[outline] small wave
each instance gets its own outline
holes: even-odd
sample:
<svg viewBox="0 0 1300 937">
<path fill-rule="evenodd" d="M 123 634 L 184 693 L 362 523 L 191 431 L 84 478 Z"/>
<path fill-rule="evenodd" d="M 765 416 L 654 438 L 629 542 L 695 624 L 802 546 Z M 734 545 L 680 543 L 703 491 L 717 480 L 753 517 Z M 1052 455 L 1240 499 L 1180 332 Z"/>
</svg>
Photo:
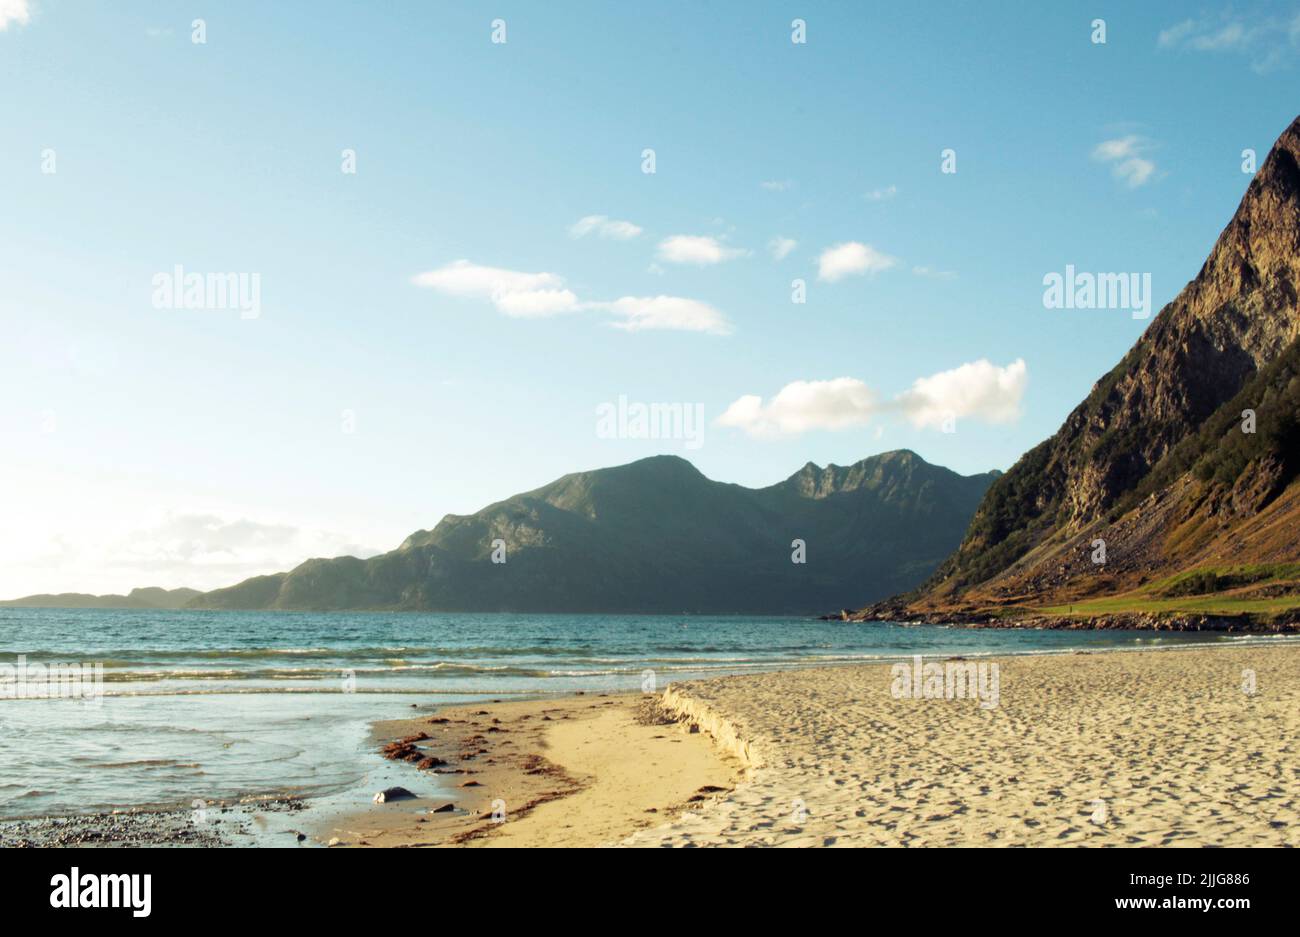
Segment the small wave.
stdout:
<svg viewBox="0 0 1300 937">
<path fill-rule="evenodd" d="M 173 759 L 142 759 L 122 762 L 88 762 L 86 766 L 91 768 L 114 769 L 162 768 L 198 768 L 196 763 L 182 763 Z"/>
</svg>

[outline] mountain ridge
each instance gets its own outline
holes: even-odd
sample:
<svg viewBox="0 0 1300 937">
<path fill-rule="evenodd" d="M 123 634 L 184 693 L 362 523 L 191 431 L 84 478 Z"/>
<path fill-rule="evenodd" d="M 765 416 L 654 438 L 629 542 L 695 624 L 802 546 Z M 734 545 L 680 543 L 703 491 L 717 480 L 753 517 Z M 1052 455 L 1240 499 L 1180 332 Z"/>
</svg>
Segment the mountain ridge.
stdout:
<svg viewBox="0 0 1300 937">
<path fill-rule="evenodd" d="M 137 609 L 163 609 L 172 610 L 182 608 L 190 601 L 202 595 L 201 591 L 182 587 L 169 590 L 158 587 L 141 587 L 133 589 L 128 595 L 114 594 L 96 595 L 80 593 L 36 594 L 10 600 L 0 600 L 0 607 L 23 608 L 114 608 Z"/>
<path fill-rule="evenodd" d="M 778 483 L 755 489 L 708 479 L 689 460 L 667 454 L 616 466 L 567 474 L 547 484 L 493 503 L 471 515 L 446 515 L 434 528 L 414 531 L 393 551 L 365 560 L 348 557 L 309 560 L 290 571 L 255 578 L 202 595 L 190 608 L 395 609 L 445 611 L 711 613 L 812 613 L 825 600 L 888 594 L 900 584 L 917 584 L 952 547 L 995 473 L 964 476 L 927 462 L 909 450 L 896 450 L 841 467 L 808 465 Z M 809 560 L 802 564 L 791 563 L 792 541 L 804 539 Z M 491 561 L 503 542 L 506 562 Z"/>
</svg>

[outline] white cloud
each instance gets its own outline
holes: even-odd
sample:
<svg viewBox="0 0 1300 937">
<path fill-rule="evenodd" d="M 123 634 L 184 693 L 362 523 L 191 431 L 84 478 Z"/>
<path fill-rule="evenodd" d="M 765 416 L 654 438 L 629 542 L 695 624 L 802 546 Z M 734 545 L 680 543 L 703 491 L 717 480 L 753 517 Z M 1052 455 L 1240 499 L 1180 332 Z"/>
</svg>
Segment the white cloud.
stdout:
<svg viewBox="0 0 1300 937">
<path fill-rule="evenodd" d="M 1234 54 L 1246 57 L 1256 72 L 1267 72 L 1285 64 L 1300 55 L 1300 14 L 1293 13 L 1286 16 L 1244 15 L 1228 12 L 1216 17 L 1188 18 L 1163 30 L 1157 35 L 1157 46 L 1162 49 L 1205 53 Z"/>
<path fill-rule="evenodd" d="M 1161 48 L 1175 48 L 1194 32 L 1196 27 L 1196 20 L 1188 19 L 1163 30 L 1157 35 L 1157 45 Z"/>
<path fill-rule="evenodd" d="M 658 258 L 667 262 L 682 264 L 713 265 L 742 256 L 747 252 L 741 249 L 728 247 L 714 237 L 706 236 L 675 235 L 664 239 L 658 246 Z"/>
<path fill-rule="evenodd" d="M 768 248 L 773 258 L 778 261 L 782 260 L 790 254 L 797 246 L 797 241 L 792 239 L 779 236 L 773 238 L 769 243 Z"/>
<path fill-rule="evenodd" d="M 458 260 L 434 270 L 418 274 L 412 279 L 416 285 L 431 288 L 448 295 L 491 301 L 504 314 L 513 317 L 542 317 L 575 310 L 579 306 L 576 295 L 563 287 L 563 278 L 553 273 L 527 273 L 475 264 L 467 260 Z"/>
<path fill-rule="evenodd" d="M 411 278 L 415 284 L 435 289 L 445 294 L 489 301 L 503 314 L 517 318 L 540 318 L 568 312 L 593 311 L 612 313 L 617 319 L 613 326 L 628 331 L 668 329 L 726 335 L 733 330 L 723 313 L 707 303 L 687 298 L 670 296 L 639 297 L 625 296 L 613 301 L 583 301 L 563 285 L 563 278 L 551 273 L 526 273 L 474 264 L 465 260 L 459 260 Z"/>
<path fill-rule="evenodd" d="M 122 545 L 127 553 L 152 560 L 163 561 L 224 563 L 241 554 L 272 551 L 301 542 L 310 542 L 325 550 L 310 555 L 337 555 L 336 550 L 365 550 L 328 535 L 304 531 L 292 525 L 259 522 L 243 518 L 230 520 L 214 514 L 181 514 L 169 516 L 161 526 L 134 532 Z"/>
<path fill-rule="evenodd" d="M 594 233 L 601 238 L 613 240 L 630 240 L 640 235 L 643 229 L 630 221 L 611 219 L 603 215 L 590 215 L 584 217 L 570 227 L 569 232 L 570 236 L 576 239 Z"/>
<path fill-rule="evenodd" d="M 870 201 L 881 201 L 891 199 L 897 194 L 898 190 L 895 185 L 890 185 L 886 187 L 876 189 L 866 193 L 865 198 Z"/>
<path fill-rule="evenodd" d="M 760 187 L 768 191 L 785 191 L 792 187 L 793 183 L 788 180 L 768 180 L 760 183 Z"/>
<path fill-rule="evenodd" d="M 702 332 L 720 335 L 730 334 L 734 329 L 720 311 L 705 302 L 686 298 L 661 295 L 653 297 L 623 297 L 612 302 L 589 304 L 594 308 L 606 309 L 621 317 L 623 321 L 614 323 L 615 327 L 628 331 L 657 330 L 665 329 Z"/>
<path fill-rule="evenodd" d="M 948 421 L 969 418 L 995 424 L 1017 420 L 1027 381 L 1027 369 L 1022 359 L 1000 368 L 983 359 L 915 381 L 911 388 L 891 400 L 882 400 L 873 389 L 858 379 L 843 377 L 825 381 L 796 381 L 786 385 L 766 405 L 759 395 L 744 395 L 733 402 L 715 422 L 720 426 L 737 428 L 756 438 L 776 438 L 790 436 L 813 430 L 842 430 L 864 426 L 877 416 L 895 411 L 919 428 L 943 428 Z"/>
<path fill-rule="evenodd" d="M 796 381 L 786 385 L 766 405 L 758 395 L 742 396 L 730 405 L 716 421 L 718 426 L 738 428 L 757 438 L 772 438 L 795 435 L 812 430 L 838 430 L 865 425 L 879 409 L 876 395 L 867 385 L 857 379 L 843 377 L 824 381 Z"/>
<path fill-rule="evenodd" d="M 1231 23 L 1218 30 L 1207 35 L 1193 37 L 1189 42 L 1190 47 L 1198 51 L 1219 51 L 1243 48 L 1251 39 L 1251 35 L 1241 23 Z"/>
<path fill-rule="evenodd" d="M 818 279 L 832 283 L 851 275 L 874 274 L 891 268 L 896 265 L 897 259 L 878 251 L 870 245 L 857 242 L 845 242 L 825 249 L 818 259 Z"/>
<path fill-rule="evenodd" d="M 1160 32 L 1157 41 L 1159 48 L 1185 48 L 1197 51 L 1222 51 L 1241 48 L 1251 39 L 1253 32 L 1240 21 L 1229 21 L 1218 24 L 1205 20 L 1187 19 Z"/>
<path fill-rule="evenodd" d="M 142 587 L 175 581 L 204 590 L 233 584 L 248 576 L 291 569 L 308 558 L 350 555 L 367 558 L 380 552 L 337 534 L 279 523 L 265 523 L 243 518 L 229 518 L 214 514 L 194 513 L 169 515 L 160 525 L 133 531 L 111 546 L 99 560 L 102 567 L 119 570 L 115 577 Z"/>
<path fill-rule="evenodd" d="M 372 556 L 375 544 L 391 546 L 409 531 L 405 523 L 376 517 L 380 512 L 354 511 L 338 500 L 301 491 L 295 506 L 279 503 L 266 483 L 247 491 L 253 500 L 213 498 L 214 480 L 229 481 L 220 470 L 182 473 L 154 472 L 133 476 L 95 471 L 95 464 L 28 465 L 11 457 L 0 463 L 0 490 L 25 492 L 23 499 L 9 499 L 5 506 L 5 536 L 0 538 L 0 598 L 57 592 L 126 593 L 132 588 L 149 586 L 209 589 L 229 585 L 251 576 L 290 569 L 310 557 Z M 195 491 L 206 491 L 196 503 Z"/>
<path fill-rule="evenodd" d="M 563 277 L 549 273 L 527 273 L 477 264 L 461 259 L 434 270 L 418 274 L 412 279 L 417 285 L 430 287 L 451 295 L 479 298 L 492 298 L 500 293 L 556 287 L 563 283 Z"/>
<path fill-rule="evenodd" d="M 997 367 L 984 358 L 954 369 L 916 380 L 910 389 L 898 397 L 897 401 L 908 420 L 918 427 L 941 428 L 948 419 L 975 418 L 987 423 L 998 424 L 1013 422 L 1020 417 L 1021 403 L 1027 383 L 1027 367 L 1022 358 L 1004 367 Z"/>
<path fill-rule="evenodd" d="M 30 7 L 29 0 L 0 0 L 0 31 L 6 30 L 10 23 L 16 23 L 24 25 L 30 22 Z"/>
<path fill-rule="evenodd" d="M 493 301 L 499 310 L 507 316 L 519 318 L 540 318 L 573 311 L 580 307 L 576 294 L 567 289 L 542 289 L 509 291 L 493 297 Z"/>
<path fill-rule="evenodd" d="M 1125 137 L 1104 141 L 1095 147 L 1093 153 L 1094 158 L 1104 161 L 1112 161 L 1122 159 L 1130 156 L 1137 152 L 1139 141 L 1137 136 L 1132 135 Z"/>
<path fill-rule="evenodd" d="M 1131 188 L 1137 188 L 1149 181 L 1155 171 L 1155 164 L 1148 159 L 1136 157 L 1119 162 L 1114 168 L 1115 174 L 1124 181 Z"/>
<path fill-rule="evenodd" d="M 1156 172 L 1156 164 L 1146 156 L 1151 147 L 1150 142 L 1136 134 L 1104 141 L 1094 148 L 1092 156 L 1096 160 L 1110 165 L 1114 176 L 1124 182 L 1131 188 L 1138 188 L 1150 180 Z"/>
</svg>

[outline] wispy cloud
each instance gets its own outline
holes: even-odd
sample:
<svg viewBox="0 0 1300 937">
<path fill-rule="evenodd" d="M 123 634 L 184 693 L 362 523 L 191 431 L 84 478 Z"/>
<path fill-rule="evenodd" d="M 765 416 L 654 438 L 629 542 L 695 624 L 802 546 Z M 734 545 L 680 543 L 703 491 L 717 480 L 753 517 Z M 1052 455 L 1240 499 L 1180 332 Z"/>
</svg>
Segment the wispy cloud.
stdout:
<svg viewBox="0 0 1300 937">
<path fill-rule="evenodd" d="M 582 300 L 564 286 L 564 278 L 552 273 L 529 273 L 475 264 L 464 259 L 412 277 L 413 283 L 448 295 L 491 302 L 501 314 L 516 318 L 541 318 L 578 311 L 606 312 L 616 317 L 614 327 L 632 332 L 657 329 L 703 332 L 720 335 L 730 334 L 733 330 L 723 313 L 704 301 L 666 295 L 643 297 L 626 296 L 612 301 Z"/>
<path fill-rule="evenodd" d="M 181 581 L 200 588 L 228 585 L 247 575 L 291 568 L 310 558 L 348 555 L 366 558 L 380 552 L 331 532 L 206 513 L 171 514 L 159 525 L 133 531 L 112 546 L 106 566 L 138 570 L 134 580 L 145 586 L 159 580 Z"/>
<path fill-rule="evenodd" d="M 768 180 L 760 183 L 760 187 L 768 191 L 780 192 L 788 190 L 793 186 L 793 182 L 789 180 Z"/>
<path fill-rule="evenodd" d="M 983 359 L 916 380 L 908 390 L 887 401 L 860 379 L 844 377 L 820 381 L 796 381 L 786 385 L 765 403 L 759 395 L 744 395 L 733 402 L 716 421 L 718 426 L 738 428 L 753 437 L 763 439 L 783 438 L 815 430 L 839 431 L 865 426 L 879 415 L 897 413 L 918 428 L 942 428 L 950 421 L 973 419 L 992 424 L 1009 423 L 1019 418 L 1028 374 L 1023 359 L 1001 368 Z"/>
<path fill-rule="evenodd" d="M 706 266 L 721 263 L 745 255 L 746 251 L 738 248 L 728 247 L 716 238 L 709 236 L 672 235 L 659 243 L 657 257 L 666 262 Z"/>
<path fill-rule="evenodd" d="M 952 271 L 941 270 L 925 266 L 913 266 L 912 273 L 917 276 L 929 279 L 942 280 L 951 280 L 956 278 L 957 274 Z"/>
<path fill-rule="evenodd" d="M 780 261 L 786 258 L 792 252 L 796 249 L 798 242 L 794 239 L 778 236 L 772 239 L 768 244 L 768 248 L 771 255 L 775 260 Z"/>
<path fill-rule="evenodd" d="M 450 295 L 491 301 L 504 315 L 523 318 L 545 317 L 578 309 L 578 300 L 574 293 L 563 287 L 564 280 L 559 275 L 547 272 L 529 273 L 475 264 L 462 259 L 413 277 L 413 283 Z"/>
<path fill-rule="evenodd" d="M 701 332 L 719 335 L 729 335 L 734 330 L 723 314 L 708 303 L 681 297 L 661 295 L 652 297 L 623 297 L 612 302 L 589 304 L 594 308 L 607 309 L 623 320 L 614 323 L 614 327 L 631 332 L 647 330 L 672 330 Z"/>
<path fill-rule="evenodd" d="M 818 279 L 828 282 L 835 282 L 847 276 L 879 273 L 897 265 L 897 259 L 879 251 L 870 245 L 859 242 L 846 242 L 826 248 L 818 258 Z"/>
<path fill-rule="evenodd" d="M 1129 135 L 1124 137 L 1107 140 L 1094 147 L 1092 155 L 1095 160 L 1109 165 L 1114 176 L 1122 181 L 1130 188 L 1137 188 L 1145 184 L 1153 178 L 1157 167 L 1148 155 L 1152 147 L 1151 142 L 1137 135 Z"/>
<path fill-rule="evenodd" d="M 1185 19 L 1162 30 L 1157 37 L 1157 47 L 1164 50 L 1237 55 L 1245 58 L 1256 72 L 1268 72 L 1293 62 L 1300 56 L 1300 11 L 1281 15 L 1245 14 L 1230 11 L 1220 15 Z"/>
<path fill-rule="evenodd" d="M 29 0 L 0 0 L 0 31 L 6 30 L 11 23 L 24 25 L 30 22 L 30 5 Z"/>
<path fill-rule="evenodd" d="M 899 189 L 894 185 L 890 185 L 885 187 L 875 189 L 866 193 L 865 198 L 870 201 L 882 201 L 891 199 L 897 195 Z"/>
<path fill-rule="evenodd" d="M 643 228 L 629 221 L 612 219 L 604 215 L 587 215 L 568 228 L 570 236 L 576 239 L 594 233 L 601 238 L 613 240 L 629 240 L 641 235 Z"/>
</svg>

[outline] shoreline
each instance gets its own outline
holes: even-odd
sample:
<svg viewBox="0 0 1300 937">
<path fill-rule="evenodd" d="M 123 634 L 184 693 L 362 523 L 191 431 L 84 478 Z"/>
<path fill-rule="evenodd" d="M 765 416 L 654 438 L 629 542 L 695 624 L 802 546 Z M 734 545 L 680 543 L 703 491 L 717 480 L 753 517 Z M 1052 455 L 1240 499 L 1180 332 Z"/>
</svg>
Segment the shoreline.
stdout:
<svg viewBox="0 0 1300 937">
<path fill-rule="evenodd" d="M 1192 613 L 1116 612 L 1096 615 L 1000 614 L 1011 609 L 999 609 L 921 612 L 893 608 L 878 610 L 868 608 L 854 612 L 845 608 L 839 613 L 819 616 L 818 620 L 863 623 L 873 622 L 905 625 L 950 625 L 955 627 L 995 629 L 1102 631 L 1145 631 L 1226 633 L 1259 635 L 1300 633 L 1300 613 L 1291 613 L 1263 615 L 1250 612 L 1231 614 Z"/>
<path fill-rule="evenodd" d="M 338 845 L 413 846 L 448 845 L 853 845 L 1300 845 L 1300 819 L 1292 742 L 1300 732 L 1300 646 L 1253 643 L 1110 649 L 979 658 L 930 658 L 1002 667 L 1002 703 L 991 710 L 961 699 L 893 699 L 888 690 L 895 665 L 884 663 L 774 671 L 674 684 L 659 695 L 577 696 L 533 704 L 511 703 L 481 711 L 445 710 L 433 720 L 457 744 L 474 739 L 472 757 L 446 766 L 477 782 L 467 796 L 381 805 L 359 812 L 333 828 L 357 837 Z M 631 706 L 652 707 L 659 719 L 665 761 L 640 763 L 666 807 L 644 810 L 644 791 L 619 790 L 617 759 L 634 744 L 630 720 L 595 727 L 593 709 L 624 716 Z M 670 747 L 684 738 L 707 738 L 714 764 L 730 770 L 733 781 L 681 799 L 689 787 L 670 787 L 684 756 Z M 497 733 L 480 731 L 498 719 L 512 730 L 541 714 L 552 726 L 526 737 L 524 748 L 541 747 L 520 762 Z M 421 761 L 454 745 L 400 735 L 413 721 L 378 724 L 376 734 L 419 749 Z M 566 723 L 573 719 L 594 734 L 601 757 L 581 761 Z M 531 800 L 520 779 L 541 775 L 543 781 Z M 1179 654 L 1110 654 L 1108 650 L 1179 650 Z M 504 802 L 498 823 L 490 815 L 493 801 Z M 454 809 L 442 815 L 426 813 L 447 803 Z M 593 821 L 589 813 L 597 802 L 605 813 Z"/>
<path fill-rule="evenodd" d="M 415 796 L 366 806 L 319 819 L 312 837 L 322 845 L 376 847 L 503 846 L 595 846 L 612 844 L 634 831 L 693 810 L 735 788 L 746 772 L 738 759 L 719 752 L 702 732 L 662 707 L 659 695 L 639 693 L 577 693 L 569 696 L 443 707 L 434 714 L 376 723 L 371 736 L 376 747 L 393 762 L 407 762 L 396 782 Z"/>
<path fill-rule="evenodd" d="M 918 655 L 903 653 L 871 662 L 800 666 L 672 683 L 659 693 L 578 691 L 571 694 L 442 705 L 405 718 L 373 722 L 361 758 L 388 758 L 347 796 L 320 798 L 269 795 L 206 803 L 209 825 L 194 824 L 190 808 L 142 807 L 68 816 L 0 820 L 0 845 L 392 846 L 597 845 L 696 842 L 686 831 L 744 815 L 775 798 L 756 789 L 787 788 L 811 766 L 846 765 L 884 777 L 906 772 L 924 782 L 935 765 L 879 733 L 884 726 L 933 742 L 951 732 L 985 738 L 993 750 L 1005 744 L 1004 723 L 1023 724 L 1022 707 L 1032 710 L 1042 747 L 1020 753 L 1027 766 L 1045 758 L 1062 768 L 1050 752 L 1112 722 L 1146 749 L 1167 745 L 1170 732 L 1208 753 L 1192 766 L 1202 772 L 1239 760 L 1242 747 L 1264 751 L 1300 734 L 1300 641 L 1289 635 L 1238 634 L 1220 641 L 1033 650 L 1015 654 L 922 655 L 925 661 L 1000 667 L 1003 706 L 986 713 L 958 700 L 900 700 L 886 693 L 892 669 Z M 781 817 L 766 815 L 759 829 L 701 844 L 783 845 Z M 1231 703 L 1220 726 L 1203 725 L 1197 681 Z M 1251 827 L 1249 842 L 1300 845 L 1288 813 L 1276 835 Z M 942 844 L 979 844 L 975 831 L 989 833 L 987 816 L 981 824 L 945 829 Z M 905 845 L 915 840 L 881 842 L 850 822 L 850 829 L 825 836 L 857 845 Z M 369 794 L 386 785 L 407 786 L 415 798 L 367 805 Z M 1159 773 L 1164 762 L 1141 761 L 1107 768 L 1111 776 L 1135 770 Z M 1272 721 L 1272 734 L 1232 720 L 1261 711 Z M 1260 693 L 1246 696 L 1238 685 L 1245 670 L 1258 674 Z M 1293 803 L 1295 779 L 1290 777 L 1267 798 Z M 1134 711 L 1161 713 L 1159 727 L 1134 726 Z M 1106 765 L 1105 745 L 1069 767 Z M 981 758 L 974 755 L 938 771 L 977 771 Z M 1102 831 L 1067 823 L 1067 841 Z M 1092 700 L 1092 710 L 1050 705 L 1059 699 Z M 1133 677 L 1129 684 L 1114 682 L 1116 673 Z M 911 833 L 928 845 L 928 832 Z M 1102 834 L 1083 839 L 1112 843 Z M 902 811 L 906 797 L 888 809 Z"/>
<path fill-rule="evenodd" d="M 294 795 L 266 795 L 233 800 L 210 800 L 190 807 L 150 806 L 119 808 L 80 814 L 12 818 L 0 820 L 0 848 L 107 847 L 150 847 L 157 846 L 206 848 L 257 845 L 272 823 L 283 827 L 275 833 L 299 833 L 280 819 L 306 809 L 309 801 Z"/>
</svg>

